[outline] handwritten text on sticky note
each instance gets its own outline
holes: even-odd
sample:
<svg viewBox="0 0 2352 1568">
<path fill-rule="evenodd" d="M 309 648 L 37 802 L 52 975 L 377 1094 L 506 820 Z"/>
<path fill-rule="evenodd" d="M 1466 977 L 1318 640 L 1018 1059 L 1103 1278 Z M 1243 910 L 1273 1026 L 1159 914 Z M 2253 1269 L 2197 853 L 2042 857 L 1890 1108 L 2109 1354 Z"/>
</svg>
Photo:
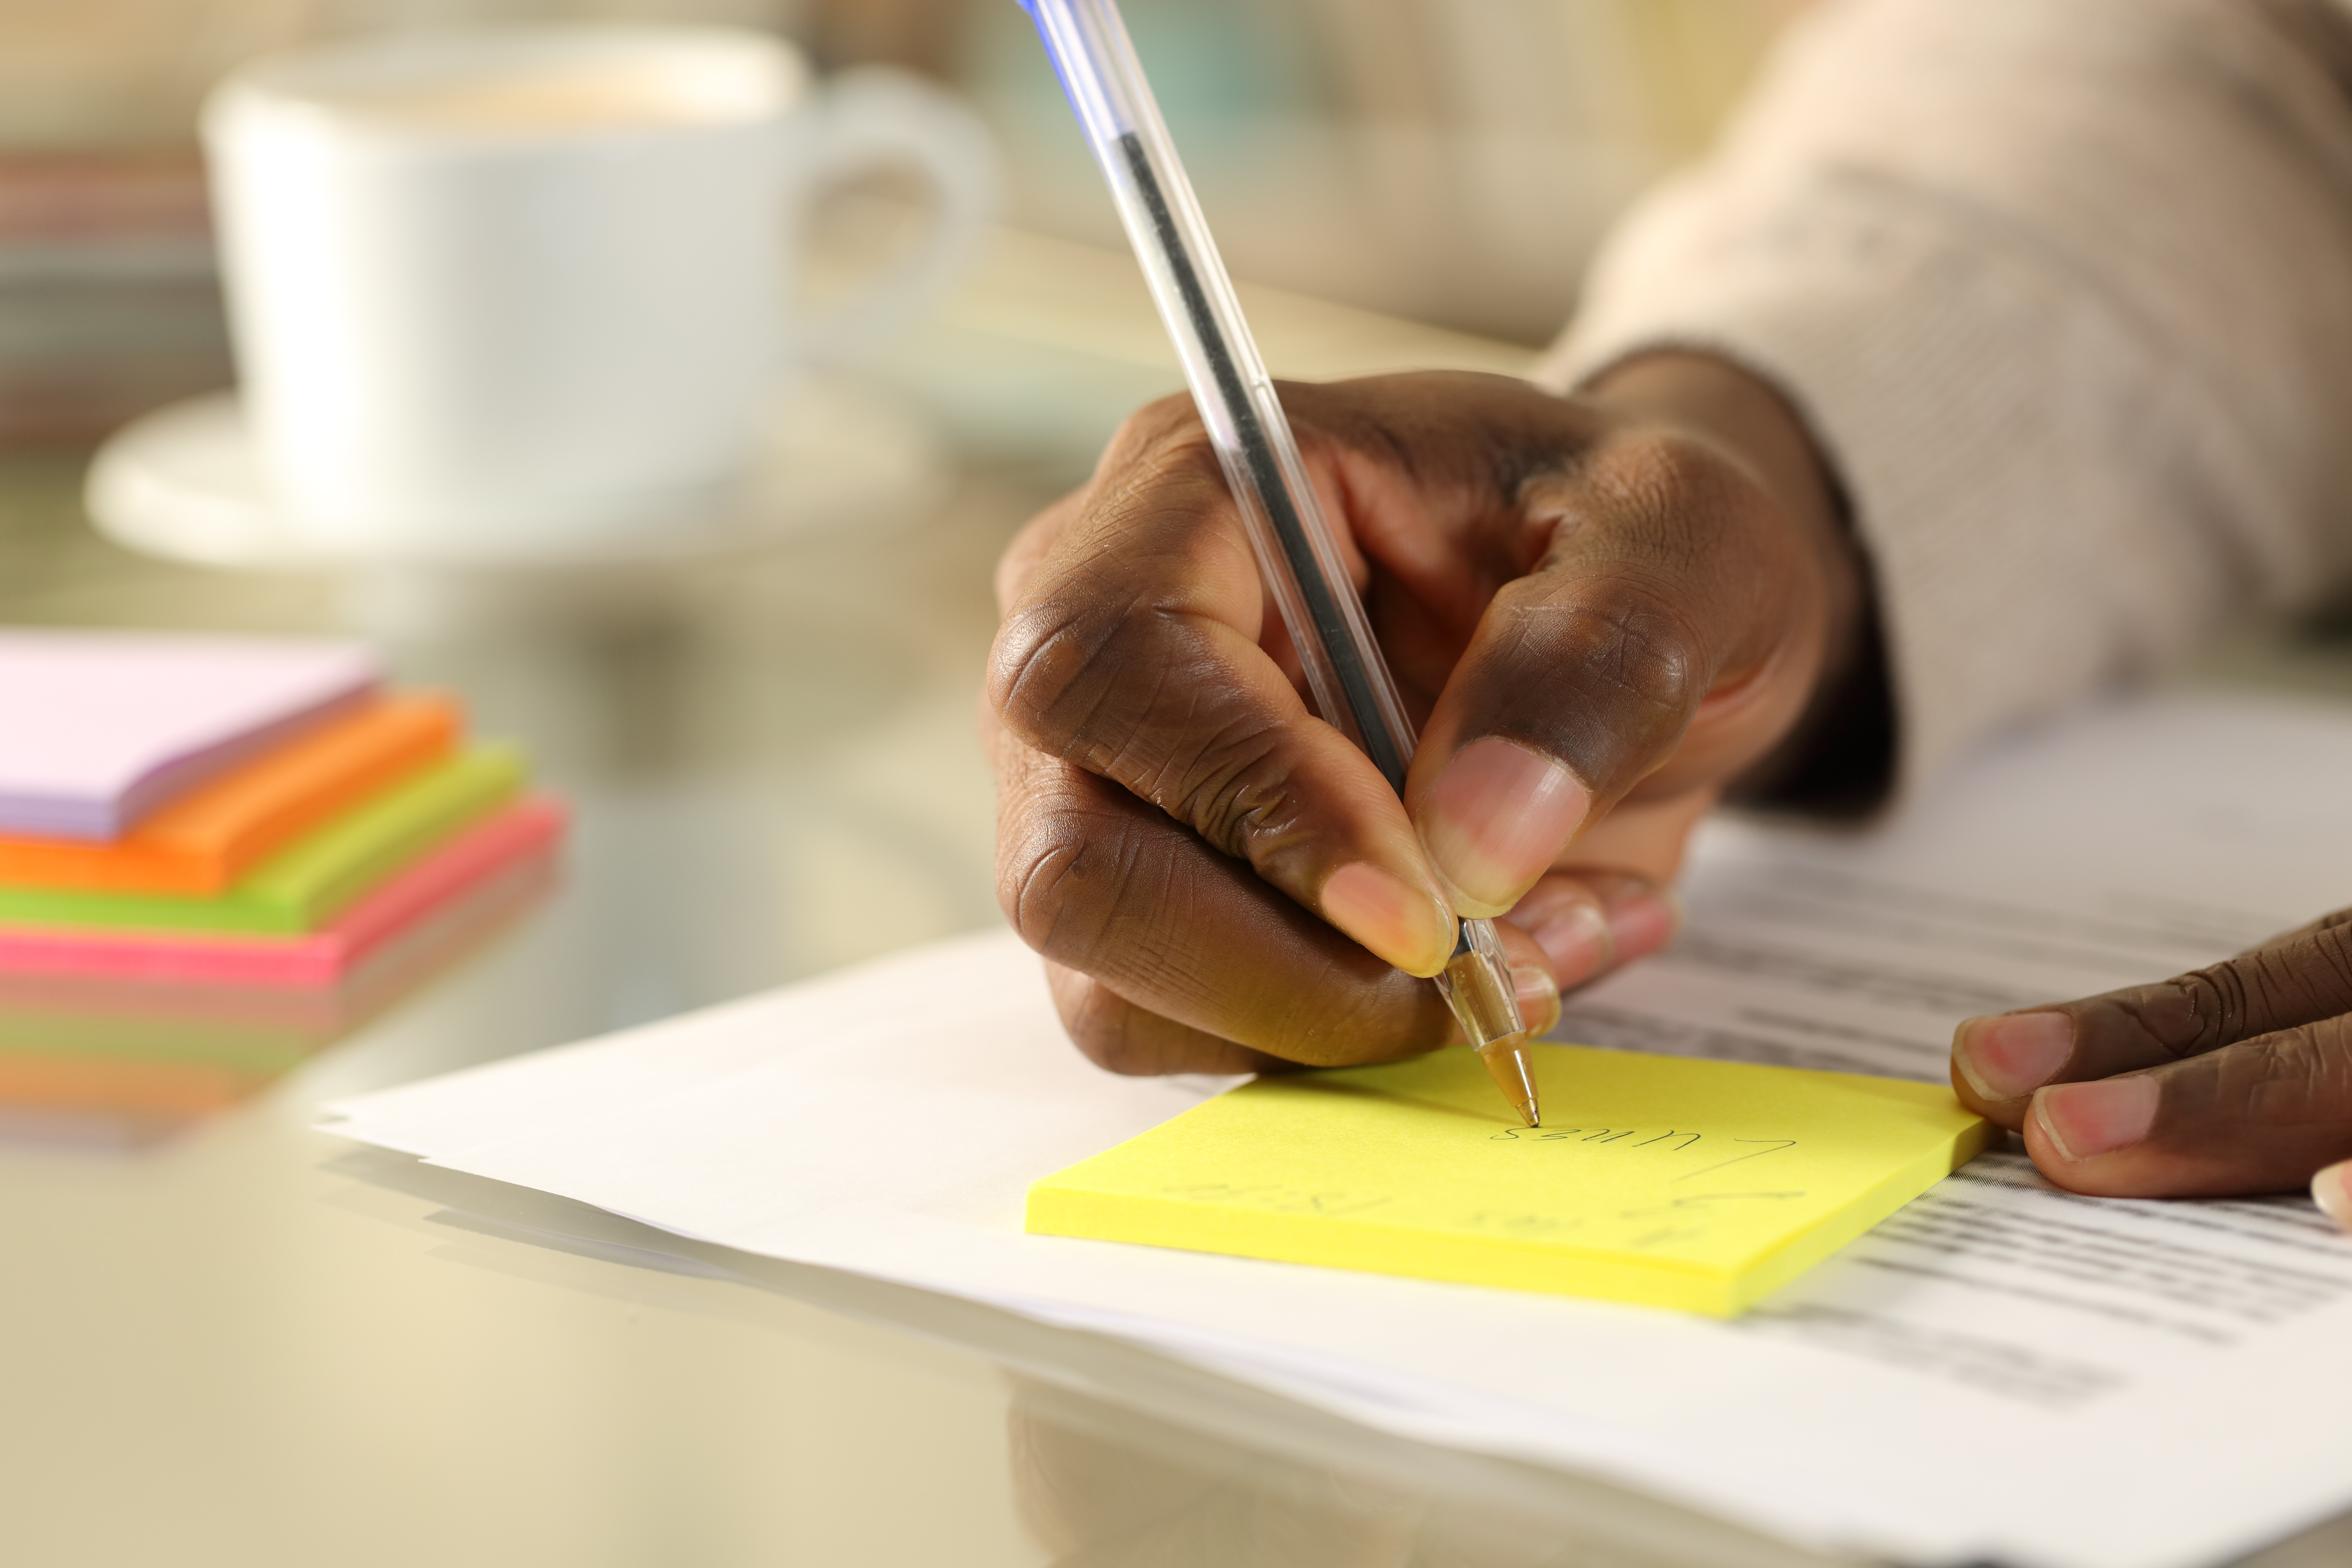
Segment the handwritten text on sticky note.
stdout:
<svg viewBox="0 0 2352 1568">
<path fill-rule="evenodd" d="M 1029 1230 L 1631 1301 L 1731 1314 L 1832 1252 L 1986 1145 L 1992 1131 L 1939 1087 L 1834 1074 L 1559 1047 L 1538 1047 L 1539 1088 L 1553 1125 L 1519 1128 L 1471 1052 L 1453 1050 L 1395 1065 L 1258 1079 L 1032 1187 Z"/>
</svg>

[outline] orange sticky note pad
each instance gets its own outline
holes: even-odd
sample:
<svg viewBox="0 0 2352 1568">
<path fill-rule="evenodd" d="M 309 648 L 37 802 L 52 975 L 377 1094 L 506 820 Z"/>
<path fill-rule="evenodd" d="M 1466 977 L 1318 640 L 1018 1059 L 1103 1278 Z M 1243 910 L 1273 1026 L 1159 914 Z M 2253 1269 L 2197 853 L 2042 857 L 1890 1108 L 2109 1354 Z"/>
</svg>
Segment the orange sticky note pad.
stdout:
<svg viewBox="0 0 2352 1568">
<path fill-rule="evenodd" d="M 0 837 L 0 884 L 23 888 L 205 896 L 220 893 L 268 854 L 375 792 L 450 753 L 461 728 L 461 714 L 452 700 L 435 694 L 408 694 L 385 699 L 295 739 L 154 813 L 121 838 L 104 844 L 44 838 Z"/>
</svg>

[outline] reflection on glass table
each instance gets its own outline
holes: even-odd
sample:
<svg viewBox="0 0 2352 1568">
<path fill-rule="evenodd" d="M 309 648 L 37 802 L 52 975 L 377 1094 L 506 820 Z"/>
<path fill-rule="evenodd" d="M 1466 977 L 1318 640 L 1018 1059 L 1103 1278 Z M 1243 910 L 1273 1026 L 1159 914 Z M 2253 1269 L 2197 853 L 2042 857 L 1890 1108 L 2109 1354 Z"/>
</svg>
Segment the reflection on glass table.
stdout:
<svg viewBox="0 0 2352 1568">
<path fill-rule="evenodd" d="M 852 1274 L 779 1261 L 678 1237 L 573 1202 L 368 1150 L 347 1150 L 328 1164 L 373 1218 L 449 1238 L 440 1255 L 487 1271 L 510 1271 L 526 1254 L 537 1277 L 578 1290 L 621 1294 L 649 1310 L 726 1310 L 778 1326 L 814 1308 L 834 1321 L 877 1325 L 985 1359 L 1004 1389 L 1003 1445 L 995 1457 L 1024 1542 L 1010 1561 L 1073 1568 L 1822 1568 L 1861 1560 L 1822 1555 L 1589 1477 L 1386 1436 L 1117 1339 L 1057 1330 L 984 1306 Z M 2243 1560 L 2242 1568 L 2329 1568 L 2352 1552 L 2352 1520 L 2341 1520 Z M 906 1563 L 877 1531 L 874 1563 Z"/>
<path fill-rule="evenodd" d="M 281 1078 L 488 948 L 548 895 L 556 879 L 554 854 L 545 842 L 528 846 L 416 919 L 388 931 L 329 984 L 314 986 L 121 978 L 67 973 L 0 973 L 0 1137 L 127 1146 L 151 1142 L 258 1095 Z"/>
<path fill-rule="evenodd" d="M 350 1183 L 349 1204 L 376 1219 L 448 1238 L 442 1256 L 489 1270 L 510 1269 L 523 1248 L 540 1278 L 674 1310 L 719 1302 L 750 1320 L 780 1325 L 812 1309 L 984 1358 L 1003 1401 L 995 1477 L 1020 1531 L 1020 1549 L 1002 1561 L 1074 1568 L 1336 1568 L 1361 1563 L 1397 1568 L 1614 1568 L 1628 1564 L 1706 1568 L 1815 1568 L 1834 1561 L 1596 1480 L 1383 1436 L 1118 1340 L 1055 1330 L 991 1308 L 856 1275 L 783 1262 L 681 1238 L 576 1203 L 361 1148 L 330 1160 L 328 1173 Z M 898 1564 L 877 1531 L 875 1555 L 843 1560 Z"/>
</svg>

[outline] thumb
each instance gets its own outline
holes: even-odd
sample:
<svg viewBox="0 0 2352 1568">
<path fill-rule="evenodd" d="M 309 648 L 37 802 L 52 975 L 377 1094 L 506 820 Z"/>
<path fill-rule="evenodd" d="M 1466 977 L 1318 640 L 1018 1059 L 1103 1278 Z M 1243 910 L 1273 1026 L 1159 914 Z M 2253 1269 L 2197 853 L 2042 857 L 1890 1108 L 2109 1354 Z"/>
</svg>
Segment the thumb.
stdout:
<svg viewBox="0 0 2352 1568">
<path fill-rule="evenodd" d="M 1587 451 L 1573 473 L 1541 476 L 1521 489 L 1520 517 L 1546 532 L 1535 568 L 1496 594 L 1436 705 L 1408 780 L 1407 799 L 1424 845 L 1458 914 L 1489 917 L 1508 910 L 1580 833 L 1638 790 L 1648 799 L 1706 789 L 1736 774 L 1780 738 L 1801 712 L 1822 662 L 1830 595 L 1821 570 L 1755 479 L 1707 442 L 1679 432 L 1652 428 L 1617 434 Z"/>
</svg>

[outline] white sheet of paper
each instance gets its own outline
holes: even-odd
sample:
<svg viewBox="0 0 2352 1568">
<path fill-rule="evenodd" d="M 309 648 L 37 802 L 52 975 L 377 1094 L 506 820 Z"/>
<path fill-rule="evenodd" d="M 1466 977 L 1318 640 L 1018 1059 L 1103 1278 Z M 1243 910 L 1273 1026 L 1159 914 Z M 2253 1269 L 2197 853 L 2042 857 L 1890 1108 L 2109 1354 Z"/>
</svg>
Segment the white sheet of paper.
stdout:
<svg viewBox="0 0 2352 1568">
<path fill-rule="evenodd" d="M 814 984 L 619 1036 L 347 1101 L 338 1131 L 457 1169 L 555 1193 L 702 1240 L 949 1291 L 1058 1323 L 1121 1334 L 1400 1435 L 1582 1468 L 1811 1543 L 1924 1563 L 1996 1560 L 2023 1568 L 2179 1568 L 2221 1560 L 2352 1506 L 2336 1427 L 2352 1395 L 2352 1246 L 2300 1198 L 2184 1204 L 2092 1202 L 2049 1190 L 2017 1156 L 1984 1158 L 1745 1318 L 1728 1324 L 1539 1296 L 1020 1234 L 1026 1183 L 1175 1114 L 1218 1082 L 1116 1079 L 1089 1068 L 1063 1040 L 1034 962 L 1006 935 L 945 943 Z M 1863 838 L 1716 824 L 1693 863 L 1690 929 L 1676 950 L 1577 998 L 1562 1038 L 1937 1079 L 1953 1023 L 1968 1014 L 2123 984 L 2206 961 L 2352 898 L 2351 718 L 2341 708 L 2172 697 L 2111 710 L 1984 759 L 1888 831 Z"/>
</svg>

